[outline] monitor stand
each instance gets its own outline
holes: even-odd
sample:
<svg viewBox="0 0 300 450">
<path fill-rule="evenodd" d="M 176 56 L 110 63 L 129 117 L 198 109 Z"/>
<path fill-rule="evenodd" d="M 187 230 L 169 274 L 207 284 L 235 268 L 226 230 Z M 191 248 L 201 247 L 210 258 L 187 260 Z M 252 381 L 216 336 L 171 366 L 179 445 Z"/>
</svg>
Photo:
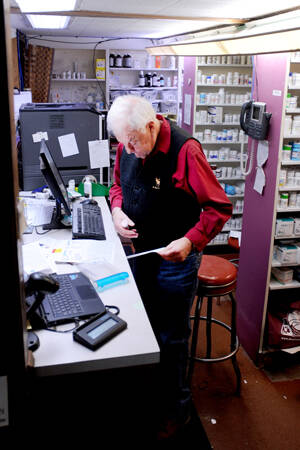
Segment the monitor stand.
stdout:
<svg viewBox="0 0 300 450">
<path fill-rule="evenodd" d="M 67 225 L 62 222 L 63 216 L 61 208 L 61 204 L 60 202 L 56 200 L 56 205 L 53 212 L 52 218 L 50 223 L 48 224 L 43 225 L 43 229 L 45 230 L 60 229 L 64 229 L 72 227 L 70 226 L 72 225 Z"/>
</svg>

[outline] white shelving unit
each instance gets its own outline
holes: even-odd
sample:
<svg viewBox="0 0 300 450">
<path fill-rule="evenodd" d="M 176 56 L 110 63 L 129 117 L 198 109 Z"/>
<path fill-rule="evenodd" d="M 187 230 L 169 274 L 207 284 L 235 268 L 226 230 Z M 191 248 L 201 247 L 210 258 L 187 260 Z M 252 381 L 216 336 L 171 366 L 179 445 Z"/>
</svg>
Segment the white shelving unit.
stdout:
<svg viewBox="0 0 300 450">
<path fill-rule="evenodd" d="M 50 102 L 67 103 L 83 103 L 87 102 L 96 105 L 96 103 L 102 104 L 104 110 L 106 106 L 105 97 L 107 96 L 106 87 L 106 80 L 100 80 L 95 77 L 95 58 L 102 58 L 107 62 L 106 52 L 104 49 L 96 50 L 95 55 L 92 49 L 71 49 L 55 48 L 50 89 Z"/>
<path fill-rule="evenodd" d="M 300 173 L 300 161 L 291 159 L 289 160 L 283 159 L 281 154 L 280 157 L 280 184 L 278 188 L 277 199 L 277 211 L 276 220 L 279 220 L 283 218 L 300 218 L 300 184 L 290 183 L 288 176 L 288 172 L 292 173 L 295 171 Z M 294 279 L 290 282 L 284 284 L 280 282 L 272 275 L 270 281 L 269 287 L 271 291 L 278 290 L 282 290 L 300 288 L 300 282 Z M 285 243 L 300 243 L 300 235 L 292 233 L 277 237 L 275 229 L 274 242 L 274 251 L 279 240 Z M 291 133 L 285 128 L 284 130 L 282 144 L 291 144 L 296 141 L 300 142 L 300 133 Z M 299 257 L 296 263 L 282 263 L 274 257 L 272 261 L 272 267 L 280 268 L 287 267 L 295 268 L 300 266 Z M 284 120 L 291 115 L 296 114 L 294 115 L 300 114 L 300 109 L 298 106 L 292 108 L 286 107 Z M 289 72 L 300 72 L 300 61 L 293 62 L 291 58 Z M 291 86 L 289 83 L 288 88 L 288 94 L 292 92 L 293 97 L 299 91 L 300 95 L 300 86 Z M 285 193 L 289 196 L 287 208 L 281 205 L 281 195 Z M 299 195 L 299 198 L 296 204 L 290 202 L 292 194 L 295 199 L 295 195 Z M 283 177 L 286 172 L 286 183 L 283 183 Z"/>
<path fill-rule="evenodd" d="M 244 190 L 244 178 L 240 172 L 240 158 L 242 145 L 247 149 L 247 136 L 240 134 L 240 110 L 243 103 L 249 100 L 251 95 L 252 70 L 251 57 L 246 58 L 247 64 L 220 62 L 216 62 L 218 58 L 203 57 L 199 56 L 196 62 L 195 92 L 193 134 L 201 143 L 207 159 L 211 166 L 215 168 L 217 178 L 226 192 L 233 204 L 233 215 L 222 231 L 209 245 L 222 245 L 227 244 L 229 230 L 241 231 L 242 227 L 242 217 Z M 227 169 L 238 174 L 234 176 L 220 176 L 220 171 L 225 173 Z M 236 195 L 229 195 L 230 189 L 238 189 Z M 227 149 L 228 153 L 224 158 L 224 151 L 220 157 L 222 149 Z M 235 157 L 230 157 L 230 150 L 234 151 Z M 240 57 L 229 57 L 240 62 Z M 209 134 L 207 130 L 211 130 L 209 139 L 206 139 Z M 227 190 L 227 184 L 232 186 Z M 235 135 L 233 139 L 231 132 Z M 215 62 L 208 62 L 210 60 Z"/>
<path fill-rule="evenodd" d="M 178 110 L 178 71 L 176 57 L 160 57 L 160 63 L 161 67 L 156 67 L 156 62 L 155 57 L 150 56 L 146 51 L 141 50 L 127 51 L 114 49 L 113 51 L 108 51 L 107 56 L 108 61 L 110 54 L 119 55 L 122 57 L 130 52 L 131 60 L 131 67 L 107 67 L 107 79 L 109 104 L 119 95 L 123 95 L 126 93 L 143 96 L 150 101 L 157 112 L 175 119 L 177 118 Z M 164 86 L 139 87 L 139 74 L 142 70 L 145 76 L 147 73 L 156 74 L 164 77 Z"/>
</svg>

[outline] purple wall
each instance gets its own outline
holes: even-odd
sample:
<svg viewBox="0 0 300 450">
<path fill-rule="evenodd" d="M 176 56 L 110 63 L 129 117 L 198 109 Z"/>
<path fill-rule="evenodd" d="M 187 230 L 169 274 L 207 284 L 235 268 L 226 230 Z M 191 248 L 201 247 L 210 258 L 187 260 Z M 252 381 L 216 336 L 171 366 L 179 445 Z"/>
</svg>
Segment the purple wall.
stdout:
<svg viewBox="0 0 300 450">
<path fill-rule="evenodd" d="M 193 134 L 194 112 L 194 102 L 196 101 L 195 96 L 195 85 L 196 79 L 195 81 L 196 71 L 196 57 L 184 57 L 184 72 L 183 87 L 182 91 L 183 95 L 182 102 L 183 102 L 182 107 L 182 122 L 181 127 L 186 130 L 191 134 Z M 192 99 L 191 110 L 191 124 L 189 125 L 185 124 L 184 121 L 185 94 L 190 94 Z"/>
<path fill-rule="evenodd" d="M 253 170 L 246 180 L 244 205 L 242 243 L 241 241 L 238 281 L 236 293 L 238 309 L 237 327 L 241 343 L 251 358 L 256 361 L 258 354 L 262 324 L 265 294 L 268 289 L 267 281 L 273 219 L 274 207 L 274 198 L 277 188 L 276 178 L 277 174 L 278 156 L 280 149 L 280 133 L 283 103 L 285 92 L 285 83 L 288 54 L 275 54 L 271 55 L 261 55 L 254 57 L 255 71 L 253 96 L 254 100 L 266 102 L 267 106 L 267 111 L 272 113 L 268 138 L 269 144 L 269 158 L 263 168 L 266 176 L 266 184 L 262 196 L 252 189 L 255 180 L 256 150 Z M 274 90 L 281 91 L 281 96 L 274 95 Z M 251 145 L 251 139 L 249 139 L 248 150 Z"/>
</svg>

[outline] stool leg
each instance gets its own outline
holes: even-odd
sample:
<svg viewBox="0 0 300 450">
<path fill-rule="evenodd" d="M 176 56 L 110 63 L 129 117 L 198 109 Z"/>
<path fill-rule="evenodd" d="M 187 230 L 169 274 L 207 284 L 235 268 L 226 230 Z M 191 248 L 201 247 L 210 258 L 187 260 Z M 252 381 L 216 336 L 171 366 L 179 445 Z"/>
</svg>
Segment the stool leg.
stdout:
<svg viewBox="0 0 300 450">
<path fill-rule="evenodd" d="M 211 328 L 212 308 L 212 299 L 211 297 L 207 297 L 207 309 L 206 328 L 206 337 L 207 341 L 206 358 L 210 358 L 211 356 Z"/>
<path fill-rule="evenodd" d="M 231 292 L 230 294 L 232 310 L 231 319 L 231 351 L 233 351 L 235 347 L 236 343 L 236 302 L 234 297 Z M 241 380 L 241 373 L 237 362 L 236 355 L 235 354 L 232 358 L 231 357 L 233 366 L 237 379 L 237 383 L 236 394 L 238 395 L 240 394 Z"/>
<path fill-rule="evenodd" d="M 187 380 L 189 385 L 190 385 L 192 377 L 194 366 L 197 344 L 198 337 L 198 333 L 200 318 L 199 320 L 202 304 L 202 298 L 199 294 L 198 296 L 195 309 L 194 321 L 192 335 L 191 345 L 190 360 L 188 370 Z"/>
</svg>

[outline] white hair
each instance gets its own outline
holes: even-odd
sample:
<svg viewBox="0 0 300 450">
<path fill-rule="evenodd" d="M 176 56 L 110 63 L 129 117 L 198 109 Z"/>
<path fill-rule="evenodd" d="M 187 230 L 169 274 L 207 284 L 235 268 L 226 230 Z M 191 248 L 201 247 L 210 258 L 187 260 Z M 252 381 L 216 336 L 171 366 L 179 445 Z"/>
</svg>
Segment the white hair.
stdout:
<svg viewBox="0 0 300 450">
<path fill-rule="evenodd" d="M 108 132 L 114 134 L 114 135 L 119 134 L 127 127 L 133 130 L 143 130 L 150 121 L 156 121 L 156 114 L 150 102 L 141 96 L 127 95 L 117 97 L 108 111 L 107 120 L 107 126 Z"/>
</svg>

